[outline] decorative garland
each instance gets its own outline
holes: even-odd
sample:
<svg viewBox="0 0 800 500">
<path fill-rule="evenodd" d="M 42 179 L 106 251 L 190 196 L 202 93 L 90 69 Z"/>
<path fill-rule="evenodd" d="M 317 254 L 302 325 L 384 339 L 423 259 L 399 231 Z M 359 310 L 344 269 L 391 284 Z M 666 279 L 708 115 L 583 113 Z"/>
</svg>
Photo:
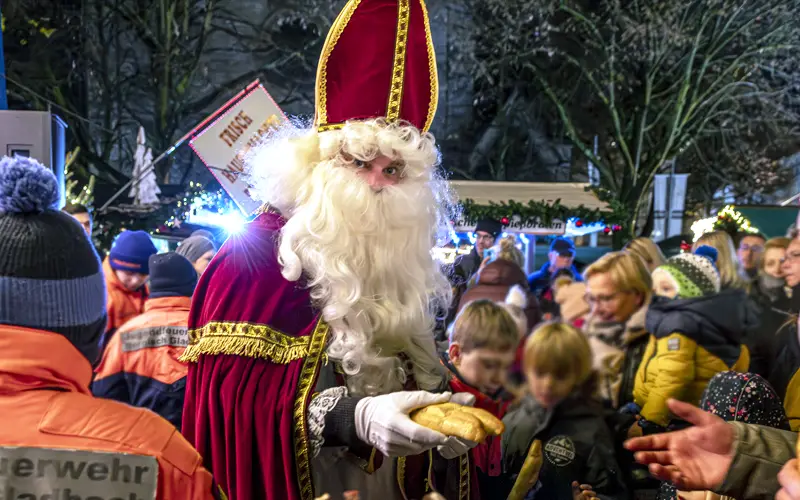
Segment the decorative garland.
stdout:
<svg viewBox="0 0 800 500">
<path fill-rule="evenodd" d="M 505 202 L 482 205 L 476 203 L 471 199 L 466 199 L 461 204 L 464 219 L 471 220 L 493 219 L 506 226 L 513 220 L 518 220 L 524 225 L 540 223 L 549 225 L 554 220 L 560 220 L 565 222 L 570 219 L 576 219 L 575 226 L 580 227 L 585 224 L 602 223 L 606 224 L 605 234 L 622 230 L 621 220 L 612 213 L 588 208 L 583 205 L 576 207 L 568 207 L 562 204 L 559 198 L 552 203 L 531 201 L 526 204 L 512 200 Z"/>
</svg>

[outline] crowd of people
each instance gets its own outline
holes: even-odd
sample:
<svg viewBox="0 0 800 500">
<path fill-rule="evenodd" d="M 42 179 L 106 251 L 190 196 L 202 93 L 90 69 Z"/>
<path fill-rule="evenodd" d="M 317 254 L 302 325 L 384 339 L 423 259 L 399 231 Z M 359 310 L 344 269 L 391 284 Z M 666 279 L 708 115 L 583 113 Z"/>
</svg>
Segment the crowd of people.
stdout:
<svg viewBox="0 0 800 500">
<path fill-rule="evenodd" d="M 243 230 L 218 248 L 211 233 L 198 232 L 182 242 L 176 252 L 158 253 L 147 232 L 123 231 L 105 256 L 91 243 L 92 213 L 80 206 L 61 207 L 55 174 L 32 159 L 3 157 L 0 163 L 0 408 L 0 484 L 2 498 L 48 500 L 153 499 L 313 500 L 317 497 L 377 500 L 473 499 L 553 500 L 714 498 L 800 500 L 800 472 L 795 454 L 800 418 L 800 338 L 800 238 L 794 229 L 784 239 L 716 231 L 701 236 L 690 251 L 666 258 L 652 240 L 640 237 L 579 270 L 573 241 L 555 237 L 543 266 L 526 275 L 524 257 L 498 221 L 479 221 L 473 251 L 447 267 L 433 258 L 431 243 L 450 239 L 454 201 L 437 167 L 440 157 L 429 129 L 436 109 L 438 84 L 428 16 L 423 1 L 350 0 L 334 23 L 320 59 L 313 127 L 280 130 L 247 153 L 249 194 L 263 204 Z M 479 430 L 468 440 L 447 414 L 468 413 Z M 416 410 L 436 406 L 443 417 L 428 426 L 415 419 Z M 491 436 L 476 415 L 492 423 Z"/>
<path fill-rule="evenodd" d="M 445 396 L 417 396 L 404 410 L 448 400 L 483 408 L 504 421 L 506 432 L 478 443 L 421 439 L 418 433 L 403 447 L 393 443 L 373 444 L 385 457 L 404 456 L 406 472 L 429 469 L 445 498 L 463 498 L 458 479 L 465 471 L 445 463 L 467 455 L 471 498 L 509 498 L 534 441 L 542 443 L 543 464 L 526 497 L 551 499 L 710 498 L 698 488 L 737 499 L 796 498 L 800 477 L 793 458 L 800 413 L 797 374 L 800 362 L 796 307 L 800 283 L 800 240 L 792 229 L 788 237 L 768 240 L 759 234 L 740 233 L 737 243 L 724 231 L 701 235 L 691 251 L 665 259 L 657 245 L 645 237 L 632 240 L 623 251 L 607 253 L 579 273 L 572 241 L 559 236 L 552 241 L 546 264 L 526 277 L 524 258 L 513 237 L 500 238 L 501 224 L 482 220 L 473 252 L 441 268 L 453 288 L 449 322 L 435 345 L 448 375 Z M 210 261 L 234 267 L 210 270 L 219 280 L 240 272 L 242 263 L 233 259 L 212 260 L 218 249 L 210 233 L 200 232 L 183 241 L 176 252 L 158 254 L 147 233 L 123 231 L 101 263 L 90 239 L 91 221 L 88 209 L 72 206 L 56 211 L 55 177 L 33 160 L 4 158 L 0 167 L 0 185 L 15 185 L 0 198 L 0 224 L 5 235 L 1 341 L 7 354 L 0 363 L 0 403 L 16 424 L 0 432 L 2 446 L 70 447 L 121 453 L 144 453 L 157 457 L 161 473 L 158 497 L 197 498 L 225 495 L 202 464 L 202 458 L 180 434 L 187 382 L 201 385 L 205 394 L 192 393 L 189 408 L 197 418 L 197 404 L 211 406 L 226 382 L 214 372 L 189 374 L 190 361 L 208 353 L 188 357 L 191 300 Z M 353 431 L 323 423 L 314 454 Z M 411 457 L 436 442 L 438 456 L 416 461 Z M 235 358 L 228 358 L 222 375 L 236 372 Z M 252 281 L 248 272 L 248 283 L 275 286 L 268 276 Z M 379 407 L 400 404 L 374 395 Z M 206 304 L 220 304 L 206 287 Z M 234 498 L 257 498 L 251 490 Z M 779 492 L 779 469 L 786 488 Z M 341 394 L 334 407 L 346 407 Z"/>
<path fill-rule="evenodd" d="M 543 323 L 534 323 L 519 345 L 525 382 L 520 401 L 512 367 L 505 384 L 515 405 L 496 411 L 508 424 L 502 447 L 507 466 L 501 470 L 513 479 L 535 437 L 554 435 L 549 426 L 557 427 L 555 446 L 568 438 L 579 471 L 558 479 L 562 492 L 551 491 L 542 498 L 569 498 L 572 481 L 591 485 L 599 498 L 627 498 L 658 489 L 657 498 L 694 498 L 638 467 L 624 446 L 626 439 L 680 432 L 700 417 L 671 400 L 691 403 L 725 420 L 750 423 L 785 430 L 797 430 L 797 393 L 792 383 L 798 367 L 797 298 L 794 287 L 800 282 L 800 268 L 791 249 L 797 238 L 793 227 L 787 237 L 768 239 L 757 233 L 741 233 L 735 239 L 721 230 L 701 235 L 691 251 L 666 259 L 654 241 L 640 237 L 628 243 L 624 251 L 607 253 L 579 274 L 574 263 L 575 249 L 569 240 L 559 237 L 552 240 L 547 263 L 528 276 L 528 309 L 542 311 Z M 458 314 L 448 332 L 451 344 L 459 334 L 461 317 L 485 300 L 497 302 L 499 284 L 493 271 L 503 259 L 507 277 L 521 274 L 521 252 L 514 247 L 514 237 L 499 238 L 501 228 L 483 220 L 476 228 L 479 238 L 471 254 L 456 260 L 452 274 Z M 760 492 L 754 484 L 744 496 L 737 494 L 732 498 L 772 498 L 777 490 L 777 473 L 768 482 L 763 477 Z M 485 497 L 498 490 L 495 482 L 480 481 Z M 464 262 L 481 262 L 471 276 L 463 273 Z M 506 293 L 520 281 L 516 279 L 503 282 Z M 555 330 L 561 345 L 550 345 Z M 501 321 L 496 321 L 495 332 L 502 331 Z M 711 484 L 706 489 L 720 488 L 722 484 Z M 486 271 L 489 285 L 482 285 Z M 457 377 L 465 378 L 456 365 Z M 547 409 L 556 417 L 550 421 Z"/>
</svg>

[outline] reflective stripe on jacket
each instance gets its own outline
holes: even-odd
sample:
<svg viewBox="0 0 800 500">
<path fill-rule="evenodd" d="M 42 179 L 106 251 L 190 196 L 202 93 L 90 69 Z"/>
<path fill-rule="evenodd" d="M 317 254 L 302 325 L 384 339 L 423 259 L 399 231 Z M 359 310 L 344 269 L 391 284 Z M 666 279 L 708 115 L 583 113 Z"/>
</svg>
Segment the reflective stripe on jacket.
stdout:
<svg viewBox="0 0 800 500">
<path fill-rule="evenodd" d="M 157 495 L 158 500 L 212 500 L 212 476 L 202 465 L 201 457 L 171 424 L 152 412 L 111 401 L 92 397 L 88 388 L 92 373 L 90 364 L 65 337 L 51 332 L 3 325 L 0 330 L 0 410 L 4 425 L 0 426 L 0 447 L 29 447 L 134 454 L 156 457 L 159 465 Z"/>
<path fill-rule="evenodd" d="M 115 400 L 140 407 L 149 408 L 180 428 L 186 379 L 188 367 L 178 360 L 188 344 L 187 328 L 191 297 L 164 297 L 147 300 L 145 307 L 145 312 L 129 321 L 116 332 L 106 349 L 92 385 L 92 393 L 96 396 Z"/>
</svg>

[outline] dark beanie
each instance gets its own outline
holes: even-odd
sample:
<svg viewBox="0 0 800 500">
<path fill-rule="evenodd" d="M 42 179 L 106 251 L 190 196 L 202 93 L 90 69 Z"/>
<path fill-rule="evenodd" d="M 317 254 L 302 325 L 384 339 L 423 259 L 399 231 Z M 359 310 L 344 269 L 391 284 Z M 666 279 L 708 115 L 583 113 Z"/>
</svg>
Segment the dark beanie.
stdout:
<svg viewBox="0 0 800 500">
<path fill-rule="evenodd" d="M 156 254 L 157 250 L 150 237 L 145 231 L 122 231 L 114 242 L 109 254 L 109 264 L 113 269 L 133 272 L 148 275 L 149 273 L 148 263 L 150 256 Z"/>
<path fill-rule="evenodd" d="M 197 284 L 198 275 L 191 263 L 184 257 L 174 252 L 152 255 L 149 260 L 150 276 L 150 298 L 175 297 L 191 297 Z"/>
<path fill-rule="evenodd" d="M 101 263 L 91 242 L 80 224 L 69 215 L 58 210 L 60 196 L 57 181 L 52 172 L 32 159 L 20 157 L 3 157 L 0 162 L 0 323 L 49 331 L 64 335 L 93 365 L 99 358 L 98 342 L 106 324 L 105 285 Z"/>
<path fill-rule="evenodd" d="M 491 235 L 496 239 L 503 229 L 502 224 L 498 221 L 491 219 L 482 219 L 476 224 L 475 232 L 482 231 L 487 233 Z"/>
</svg>

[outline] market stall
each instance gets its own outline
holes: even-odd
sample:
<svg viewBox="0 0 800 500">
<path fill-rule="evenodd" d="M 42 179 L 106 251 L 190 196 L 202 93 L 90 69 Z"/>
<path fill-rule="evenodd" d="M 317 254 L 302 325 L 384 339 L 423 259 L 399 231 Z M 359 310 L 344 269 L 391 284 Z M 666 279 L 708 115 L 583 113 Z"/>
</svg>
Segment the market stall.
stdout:
<svg viewBox="0 0 800 500">
<path fill-rule="evenodd" d="M 453 222 L 454 231 L 449 245 L 435 249 L 436 257 L 446 263 L 452 262 L 458 255 L 469 253 L 476 240 L 474 229 L 479 219 L 490 218 L 502 223 L 505 230 L 504 235 L 516 235 L 518 246 L 526 257 L 526 272 L 533 267 L 537 236 L 581 236 L 598 232 L 608 234 L 622 229 L 609 219 L 610 213 L 608 205 L 596 197 L 588 188 L 588 184 L 578 183 L 539 183 L 472 181 L 451 181 L 450 185 L 461 202 L 462 212 L 461 217 Z"/>
</svg>

